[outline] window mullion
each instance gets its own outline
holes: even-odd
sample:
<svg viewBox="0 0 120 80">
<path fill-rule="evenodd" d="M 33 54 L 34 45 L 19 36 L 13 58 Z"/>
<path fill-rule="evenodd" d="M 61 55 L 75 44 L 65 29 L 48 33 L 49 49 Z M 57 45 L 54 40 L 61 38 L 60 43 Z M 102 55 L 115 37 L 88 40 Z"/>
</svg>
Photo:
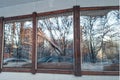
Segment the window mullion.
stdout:
<svg viewBox="0 0 120 80">
<path fill-rule="evenodd" d="M 80 42 L 80 36 L 81 38 L 80 33 L 80 7 L 78 6 L 74 6 L 73 9 L 73 14 L 74 18 L 73 16 L 74 20 L 74 56 L 75 60 L 74 67 L 74 75 L 77 76 L 81 76 L 81 55 L 80 51 L 81 53 Z"/>
<path fill-rule="evenodd" d="M 2 59 L 3 47 L 3 17 L 1 17 L 0 20 L 0 73 L 2 70 Z"/>
<path fill-rule="evenodd" d="M 37 27 L 36 22 L 37 24 L 37 18 L 36 20 L 37 13 L 35 12 L 33 12 L 33 37 L 32 35 L 33 40 L 32 41 L 33 43 L 32 48 L 33 46 L 32 51 L 32 73 L 35 74 L 36 72 L 36 37 L 37 33 L 36 35 L 37 31 Z"/>
</svg>

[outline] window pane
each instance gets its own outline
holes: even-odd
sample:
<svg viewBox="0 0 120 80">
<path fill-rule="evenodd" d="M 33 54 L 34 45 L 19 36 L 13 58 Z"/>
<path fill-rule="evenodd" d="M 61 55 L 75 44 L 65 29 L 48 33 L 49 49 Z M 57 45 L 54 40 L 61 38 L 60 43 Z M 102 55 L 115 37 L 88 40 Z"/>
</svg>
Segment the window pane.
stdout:
<svg viewBox="0 0 120 80">
<path fill-rule="evenodd" d="M 71 15 L 56 15 L 58 16 L 53 16 L 49 17 L 51 16 L 43 17 L 39 18 L 38 22 L 37 35 L 37 60 L 38 68 L 52 68 L 56 69 L 60 68 L 65 69 L 71 69 L 73 64 L 73 16 Z"/>
<path fill-rule="evenodd" d="M 108 13 L 103 14 L 105 12 L 101 10 L 102 11 L 94 11 L 94 13 L 92 16 L 92 11 L 88 13 L 80 16 L 81 21 L 82 37 L 82 70 L 85 71 L 118 71 L 119 69 L 119 61 L 120 43 L 120 16 L 119 16 L 120 14 L 118 10 L 111 11 L 113 10 L 106 12 Z M 100 15 L 99 12 L 103 13 Z M 90 13 L 90 15 L 88 14 Z"/>
<path fill-rule="evenodd" d="M 20 22 L 21 21 L 17 22 L 8 22 L 4 24 L 4 46 L 3 61 L 3 67 L 25 67 L 26 64 L 31 64 L 31 56 L 32 52 L 31 54 L 32 50 L 31 52 L 32 48 L 32 21 L 24 21 Z"/>
</svg>

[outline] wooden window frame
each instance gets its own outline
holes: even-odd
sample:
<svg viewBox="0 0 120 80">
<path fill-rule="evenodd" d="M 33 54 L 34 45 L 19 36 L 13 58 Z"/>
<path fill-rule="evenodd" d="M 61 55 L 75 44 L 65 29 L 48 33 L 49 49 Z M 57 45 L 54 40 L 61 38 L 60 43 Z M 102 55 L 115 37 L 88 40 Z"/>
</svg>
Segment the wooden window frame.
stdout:
<svg viewBox="0 0 120 80">
<path fill-rule="evenodd" d="M 84 75 L 110 75 L 112 76 L 115 75 L 113 76 L 117 75 L 115 76 L 119 75 L 119 71 L 81 71 L 81 74 Z M 80 12 L 83 11 L 89 11 L 102 10 L 119 10 L 119 6 L 104 6 L 102 7 L 88 7 L 80 8 Z"/>
<path fill-rule="evenodd" d="M 2 35 L 3 36 L 4 36 L 4 31 L 3 26 L 4 28 L 4 23 L 11 21 L 9 22 L 13 21 L 12 22 L 16 21 L 20 21 L 26 19 L 32 19 L 33 17 L 33 15 L 31 14 L 27 14 L 29 15 L 16 16 L 12 17 L 8 17 L 4 18 L 3 16 L 2 23 L 2 27 L 1 25 L 2 29 L 0 29 L 2 32 L 3 30 Z M 1 63 L 2 68 L 1 71 L 4 72 L 33 72 L 31 71 L 32 69 L 31 70 L 32 67 L 27 68 L 25 67 L 26 68 L 22 67 L 23 68 L 19 67 L 15 68 L 17 67 L 3 67 L 2 65 L 2 61 Z M 0 54 L 2 59 L 3 59 L 3 47 L 0 47 L 1 50 L 2 48 L 2 53 Z M 1 42 L 4 43 L 4 41 Z M 3 43 L 2 46 L 4 46 Z M 2 37 L 2 38 L 3 38 L 4 37 Z"/>
<path fill-rule="evenodd" d="M 110 9 L 117 10 L 115 9 L 119 10 L 119 6 L 112 6 L 96 7 L 86 7 L 74 6 L 73 8 L 61 10 L 53 11 L 49 12 L 39 13 L 34 12 L 31 14 L 19 16 L 9 17 L 3 18 L 2 16 L 0 19 L 0 72 L 27 72 L 31 72 L 32 74 L 39 73 L 51 73 L 58 74 L 56 73 L 63 74 L 74 74 L 75 76 L 88 75 L 119 75 L 119 71 L 99 71 L 101 72 L 97 71 L 82 71 L 81 68 L 81 50 L 80 46 L 81 42 L 80 38 L 81 40 L 80 32 L 81 34 L 80 25 L 80 13 L 81 11 L 94 10 L 105 10 Z M 36 31 L 37 27 L 36 29 L 37 21 L 37 17 L 44 16 L 59 14 L 64 13 L 66 12 L 73 12 L 73 26 L 74 32 L 73 30 L 74 36 L 74 58 L 75 60 L 73 66 L 74 66 L 73 70 L 67 70 L 51 69 L 43 69 L 37 70 L 35 65 L 36 63 L 36 35 L 37 29 Z M 3 28 L 4 20 L 5 22 L 7 21 L 16 20 L 25 19 L 27 18 L 32 18 L 33 24 L 33 40 L 32 47 L 33 45 L 32 52 L 32 65 L 31 69 L 15 68 L 3 68 L 2 65 L 3 49 L 3 31 L 4 33 Z"/>
<path fill-rule="evenodd" d="M 74 74 L 74 72 L 71 68 L 71 70 L 63 69 L 50 69 L 44 68 L 46 69 L 41 68 L 40 70 L 40 68 L 36 70 L 36 73 L 42 73 L 40 72 L 45 73 L 49 73 L 58 74 L 56 73 L 63 74 Z M 52 16 L 66 13 L 73 12 L 73 8 L 69 8 L 71 9 L 67 9 L 54 11 L 49 12 L 37 13 L 36 18 L 36 19 L 40 17 L 49 16 L 50 16 L 54 15 Z M 35 37 L 35 39 L 36 39 L 36 38 Z M 56 67 L 57 67 L 57 66 L 56 65 Z"/>
<path fill-rule="evenodd" d="M 0 20 L 0 73 L 2 70 L 2 55 L 3 51 L 2 46 L 3 48 L 3 42 L 2 44 L 3 40 L 3 17 L 1 17 Z"/>
</svg>

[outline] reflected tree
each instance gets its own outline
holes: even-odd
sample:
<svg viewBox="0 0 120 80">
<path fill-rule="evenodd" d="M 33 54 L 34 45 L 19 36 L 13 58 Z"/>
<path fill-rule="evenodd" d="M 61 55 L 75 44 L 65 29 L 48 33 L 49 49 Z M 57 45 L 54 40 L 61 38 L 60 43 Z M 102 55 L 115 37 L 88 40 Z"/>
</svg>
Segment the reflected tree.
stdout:
<svg viewBox="0 0 120 80">
<path fill-rule="evenodd" d="M 87 47 L 87 53 L 84 53 L 83 51 L 83 55 L 86 54 L 88 55 L 86 56 L 89 56 L 90 60 L 90 62 L 91 62 L 95 63 L 97 60 L 97 56 L 99 52 L 102 51 L 101 54 L 102 52 L 102 55 L 107 55 L 107 54 L 106 51 L 107 47 L 106 49 L 107 43 L 113 41 L 111 42 L 115 43 L 117 39 L 118 42 L 120 38 L 119 34 L 120 36 L 119 30 L 118 32 L 119 28 L 118 25 L 120 24 L 119 19 L 120 21 L 119 12 L 117 11 L 112 11 L 107 14 L 108 15 L 102 16 L 82 16 L 80 17 L 81 21 L 81 25 L 83 34 L 83 48 Z M 107 60 L 109 58 L 106 56 Z M 120 52 L 116 52 L 117 54 Z M 89 57 L 86 57 L 87 60 L 88 58 Z M 117 46 L 119 45 L 115 45 Z M 116 47 L 118 48 L 120 47 Z M 103 59 L 103 56 L 102 57 Z"/>
<path fill-rule="evenodd" d="M 41 44 L 45 47 L 45 43 L 47 43 L 48 46 L 46 46 L 48 47 L 43 49 L 46 50 L 44 51 L 48 50 L 47 54 L 52 55 L 65 56 L 73 53 L 68 51 L 70 51 L 71 50 L 72 52 L 72 44 L 73 36 L 72 38 L 73 34 L 73 30 L 72 27 L 73 29 L 72 22 L 73 24 L 72 16 L 68 15 L 64 16 L 59 16 L 41 19 L 37 22 L 39 22 L 38 32 L 36 33 L 44 39 L 44 44 Z M 46 42 L 45 41 L 46 39 Z"/>
<path fill-rule="evenodd" d="M 4 28 L 4 50 L 8 50 L 8 52 L 4 54 L 6 54 L 9 53 L 9 57 L 15 57 L 15 58 L 29 58 L 29 56 L 28 55 L 30 54 L 28 53 L 29 52 L 29 50 L 27 50 L 27 48 L 25 48 L 26 47 L 26 44 L 28 47 L 33 45 L 31 45 L 31 42 L 29 41 L 26 43 L 26 41 L 25 41 L 25 36 L 31 35 L 31 34 L 28 34 L 29 33 L 25 34 L 25 32 L 26 30 L 29 30 L 29 32 L 31 32 L 32 33 L 31 29 L 32 30 L 31 25 L 28 25 L 32 23 L 30 21 L 29 24 L 27 23 L 27 25 L 26 25 L 26 22 L 28 22 L 28 21 L 22 21 L 22 22 L 11 22 L 11 23 L 6 23 Z M 29 36 L 28 39 L 31 39 L 32 38 L 32 36 Z M 27 28 L 28 27 L 28 28 Z M 29 43 L 29 44 L 28 44 Z"/>
</svg>

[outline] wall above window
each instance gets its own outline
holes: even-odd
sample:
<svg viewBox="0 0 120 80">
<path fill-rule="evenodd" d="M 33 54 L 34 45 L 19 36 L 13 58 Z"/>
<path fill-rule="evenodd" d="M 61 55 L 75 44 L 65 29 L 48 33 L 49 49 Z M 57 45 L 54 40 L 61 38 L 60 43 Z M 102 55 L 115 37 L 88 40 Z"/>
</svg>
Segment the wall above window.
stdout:
<svg viewBox="0 0 120 80">
<path fill-rule="evenodd" d="M 12 16 L 23 15 L 31 13 L 35 11 L 39 13 L 40 12 L 45 12 L 57 10 L 63 9 L 70 8 L 75 5 L 78 5 L 81 7 L 89 7 L 104 6 L 118 6 L 119 4 L 119 0 L 91 0 L 93 1 L 85 0 L 66 0 L 68 1 L 64 0 L 39 0 L 41 1 L 37 0 L 33 0 L 38 2 L 34 2 L 26 3 L 18 5 L 12 6 L 1 8 L 0 9 L 0 16 L 9 17 L 7 16 Z M 75 1 L 77 1 L 77 4 L 76 3 Z M 6 1 L 6 2 L 10 3 L 7 1 Z M 2 1 L 4 0 L 0 0 Z"/>
<path fill-rule="evenodd" d="M 41 0 L 18 0 L 20 1 L 16 0 L 0 0 L 1 4 L 0 2 L 0 8 L 12 6 L 23 4 L 34 2 L 39 1 L 43 1 Z"/>
</svg>

